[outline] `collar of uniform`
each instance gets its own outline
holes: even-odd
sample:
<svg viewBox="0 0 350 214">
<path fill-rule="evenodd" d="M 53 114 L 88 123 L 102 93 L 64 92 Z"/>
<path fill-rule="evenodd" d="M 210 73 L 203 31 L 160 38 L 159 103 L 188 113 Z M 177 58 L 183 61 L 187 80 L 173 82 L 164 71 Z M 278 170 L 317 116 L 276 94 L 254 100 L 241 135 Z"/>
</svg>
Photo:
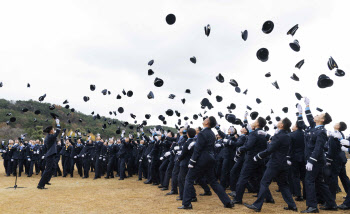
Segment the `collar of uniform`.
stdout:
<svg viewBox="0 0 350 214">
<path fill-rule="evenodd" d="M 324 127 L 324 125 L 318 125 L 314 128 Z"/>
</svg>

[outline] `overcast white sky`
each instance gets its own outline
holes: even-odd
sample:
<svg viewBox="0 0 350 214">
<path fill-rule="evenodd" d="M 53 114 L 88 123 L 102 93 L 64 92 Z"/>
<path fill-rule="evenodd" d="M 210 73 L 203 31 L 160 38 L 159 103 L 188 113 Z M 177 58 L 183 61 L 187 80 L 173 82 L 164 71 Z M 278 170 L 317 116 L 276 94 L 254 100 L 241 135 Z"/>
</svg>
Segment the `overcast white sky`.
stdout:
<svg viewBox="0 0 350 214">
<path fill-rule="evenodd" d="M 218 110 L 227 113 L 226 107 L 233 101 L 238 107 L 232 112 L 242 119 L 247 104 L 263 116 L 267 116 L 272 108 L 276 113 L 271 118 L 287 116 L 295 121 L 295 105 L 298 101 L 294 95 L 295 91 L 310 98 L 313 114 L 317 106 L 330 113 L 334 121 L 342 120 L 350 124 L 348 112 L 349 74 L 350 61 L 348 52 L 350 47 L 349 13 L 350 1 L 303 0 L 283 1 L 276 0 L 252 1 L 228 1 L 220 0 L 204 1 L 187 0 L 179 1 L 155 0 L 141 1 L 82 1 L 1 1 L 0 6 L 0 80 L 4 85 L 0 90 L 0 98 L 15 100 L 37 100 L 40 95 L 47 94 L 46 102 L 61 104 L 67 98 L 72 107 L 87 114 L 94 111 L 107 116 L 109 111 L 124 107 L 125 113 L 116 115 L 118 119 L 132 121 L 130 113 L 136 114 L 138 122 L 143 120 L 146 113 L 153 114 L 149 124 L 159 124 L 158 115 L 169 109 L 181 111 L 181 118 L 201 112 L 200 102 L 203 97 L 210 98 L 214 108 L 206 114 L 217 116 Z M 329 56 L 334 58 L 340 68 L 346 72 L 345 77 L 337 77 L 326 67 Z M 333 88 L 320 89 L 316 86 L 319 74 L 326 74 L 334 80 Z M 270 50 L 269 60 L 263 64 L 256 57 L 256 51 L 264 46 Z M 276 26 L 271 34 L 264 34 L 261 30 L 262 24 L 267 20 L 272 20 Z M 229 79 L 235 79 L 243 91 L 248 88 L 248 95 L 238 94 L 229 83 Z M 290 49 L 288 44 L 298 38 L 302 50 L 297 53 Z M 115 98 L 123 90 L 133 90 L 134 95 L 131 99 L 125 96 L 119 101 Z M 176 22 L 173 26 L 165 23 L 165 16 L 170 13 L 176 14 Z M 299 24 L 299 28 L 294 37 L 285 34 L 294 24 Z M 156 60 L 152 68 L 155 73 L 152 77 L 147 75 L 148 62 L 152 59 Z M 164 86 L 157 89 L 153 84 L 155 77 L 163 78 Z M 203 27 L 209 23 L 212 28 L 210 36 L 206 38 Z M 173 126 L 178 119 L 175 115 L 167 118 L 168 124 Z M 225 78 L 225 83 L 218 83 L 215 78 L 220 72 Z M 306 60 L 300 71 L 293 66 L 302 59 Z M 241 35 L 242 30 L 248 30 L 248 41 L 242 41 Z M 154 91 L 155 99 L 149 101 L 146 97 L 149 91 Z M 289 78 L 295 72 L 301 80 L 297 83 Z M 100 93 L 104 89 L 110 90 L 113 94 L 105 97 Z M 281 90 L 276 89 L 270 84 L 277 79 Z M 216 95 L 223 95 L 223 101 L 218 104 L 215 100 Z M 198 63 L 192 64 L 188 59 L 195 55 Z M 89 89 L 89 84 L 95 84 L 97 89 L 93 93 Z M 282 107 L 289 107 L 289 114 L 282 113 Z M 175 100 L 167 99 L 170 93 L 176 94 Z M 225 126 L 229 125 L 224 118 L 218 122 Z M 85 95 L 90 97 L 90 101 L 86 103 L 82 100 Z M 271 72 L 273 77 L 265 78 L 266 72 Z M 203 120 L 199 119 L 193 123 L 198 126 Z M 186 105 L 181 104 L 181 97 L 186 99 Z M 207 94 L 208 87 L 213 93 L 212 97 Z M 192 94 L 184 94 L 187 88 L 191 90 Z M 256 98 L 263 100 L 259 106 L 256 102 Z M 25 88 L 29 81 L 31 89 Z"/>
</svg>

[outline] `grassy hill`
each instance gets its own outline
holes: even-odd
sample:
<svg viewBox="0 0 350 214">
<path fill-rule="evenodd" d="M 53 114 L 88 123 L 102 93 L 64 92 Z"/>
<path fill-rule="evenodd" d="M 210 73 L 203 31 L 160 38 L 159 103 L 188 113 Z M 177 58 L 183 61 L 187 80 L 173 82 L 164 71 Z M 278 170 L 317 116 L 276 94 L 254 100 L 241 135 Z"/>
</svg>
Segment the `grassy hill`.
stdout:
<svg viewBox="0 0 350 214">
<path fill-rule="evenodd" d="M 94 119 L 92 115 L 86 115 L 76 110 L 73 112 L 69 109 L 55 104 L 55 110 L 49 110 L 50 103 L 41 103 L 33 100 L 25 101 L 9 101 L 4 99 L 0 99 L 0 140 L 14 139 L 19 137 L 21 134 L 26 133 L 29 139 L 35 139 L 43 137 L 42 130 L 45 127 L 56 124 L 50 115 L 51 111 L 59 116 L 61 127 L 67 129 L 66 133 L 68 134 L 72 131 L 79 130 L 82 134 L 87 134 L 90 129 L 92 138 L 98 133 L 100 133 L 102 137 L 121 137 L 115 133 L 119 126 L 121 130 L 125 129 L 127 134 L 130 133 L 136 133 L 137 124 L 131 124 L 124 126 L 125 121 L 121 121 L 106 117 L 96 118 Z M 10 120 L 11 117 L 16 117 L 16 122 L 10 122 L 8 126 L 6 122 Z M 176 129 L 164 126 L 163 129 L 175 131 Z M 22 112 L 22 108 L 28 108 L 27 112 Z M 41 113 L 37 115 L 34 112 L 39 109 Z M 146 130 L 154 126 L 151 125 L 144 128 Z M 102 129 L 104 124 L 106 125 L 106 129 Z M 6 116 L 7 113 L 11 113 L 11 116 Z M 37 122 L 33 122 L 35 118 Z M 82 122 L 78 121 L 82 118 Z M 69 119 L 71 123 L 67 123 Z M 132 130 L 130 125 L 133 125 Z"/>
</svg>

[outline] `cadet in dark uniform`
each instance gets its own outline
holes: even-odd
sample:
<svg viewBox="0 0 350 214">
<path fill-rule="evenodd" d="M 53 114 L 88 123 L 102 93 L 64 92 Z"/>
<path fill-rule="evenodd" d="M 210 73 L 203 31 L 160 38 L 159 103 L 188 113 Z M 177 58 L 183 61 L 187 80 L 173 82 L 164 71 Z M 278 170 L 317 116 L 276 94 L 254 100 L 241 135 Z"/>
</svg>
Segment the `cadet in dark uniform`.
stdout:
<svg viewBox="0 0 350 214">
<path fill-rule="evenodd" d="M 251 126 L 255 130 L 249 133 L 248 139 L 246 143 L 241 147 L 236 150 L 236 156 L 240 157 L 241 154 L 246 153 L 244 163 L 236 187 L 236 194 L 235 198 L 233 202 L 237 204 L 242 204 L 243 194 L 249 179 L 256 173 L 258 176 L 257 180 L 260 182 L 264 172 L 265 165 L 264 160 L 260 160 L 256 161 L 253 160 L 254 156 L 263 151 L 267 148 L 267 141 L 264 135 L 260 134 L 260 132 L 265 133 L 262 129 L 266 124 L 266 120 L 260 116 Z M 270 202 L 273 203 L 273 201 Z M 266 201 L 269 202 L 271 201 Z"/>
<path fill-rule="evenodd" d="M 330 123 L 332 120 L 331 116 L 327 113 L 320 114 L 313 117 L 310 110 L 309 105 L 309 99 L 305 97 L 305 102 L 306 106 L 305 113 L 309 123 L 310 127 L 306 130 L 305 137 L 305 158 L 307 162 L 306 167 L 305 183 L 306 191 L 306 201 L 307 209 L 301 212 L 304 213 L 314 213 L 319 212 L 317 206 L 316 187 L 320 193 L 325 201 L 326 205 L 320 209 L 327 210 L 337 210 L 337 206 L 330 192 L 327 184 L 325 183 L 322 170 L 325 163 L 324 148 L 325 144 L 327 141 L 327 135 L 326 130 L 324 126 Z"/>
<path fill-rule="evenodd" d="M 103 141 L 100 136 L 97 136 L 95 144 L 95 175 L 94 180 L 97 179 L 101 178 L 102 172 L 102 153 Z"/>
<path fill-rule="evenodd" d="M 114 174 L 113 169 L 114 169 L 114 165 L 116 162 L 116 158 L 118 150 L 118 146 L 114 144 L 113 139 L 110 139 L 109 142 L 108 149 L 107 147 L 108 161 L 107 170 L 107 174 L 105 178 L 107 179 L 112 178 L 114 178 Z"/>
<path fill-rule="evenodd" d="M 215 174 L 215 162 L 214 153 L 215 135 L 211 129 L 215 127 L 217 123 L 215 117 L 210 117 L 203 120 L 203 125 L 204 129 L 198 134 L 196 142 L 194 146 L 194 151 L 188 165 L 189 169 L 185 181 L 185 185 L 184 189 L 182 205 L 179 209 L 192 209 L 192 205 L 191 203 L 195 190 L 193 185 L 196 178 L 206 176 L 208 182 L 223 204 L 225 208 L 231 208 L 235 205 L 231 201 L 229 197 L 225 192 L 224 188 L 217 182 Z"/>
<path fill-rule="evenodd" d="M 267 168 L 261 181 L 257 200 L 251 205 L 245 204 L 245 206 L 258 212 L 260 212 L 266 197 L 270 197 L 271 193 L 270 194 L 269 186 L 273 178 L 276 178 L 279 189 L 282 194 L 283 198 L 288 205 L 288 207 L 283 208 L 286 210 L 290 210 L 297 211 L 296 205 L 292 197 L 292 195 L 289 189 L 288 180 L 287 153 L 288 154 L 291 139 L 288 133 L 290 131 L 291 121 L 287 118 L 282 119 L 277 123 L 278 133 L 273 136 L 270 144 L 269 145 L 268 149 L 258 153 L 253 159 L 256 162 L 267 157 L 271 154 L 271 157 L 267 164 Z"/>
<path fill-rule="evenodd" d="M 91 140 L 91 136 L 90 135 L 86 143 L 81 151 L 79 155 L 82 159 L 83 163 L 84 175 L 83 179 L 88 178 L 89 176 L 89 174 L 91 162 L 92 161 L 94 160 L 91 160 L 93 154 L 92 154 L 94 150 L 93 143 Z"/>
<path fill-rule="evenodd" d="M 56 139 L 59 134 L 61 130 L 60 129 L 59 119 L 56 119 L 57 128 L 55 133 L 52 126 L 47 127 L 44 131 L 44 132 L 49 134 L 45 137 L 44 145 L 47 149 L 47 151 L 45 155 L 46 161 L 46 166 L 41 179 L 37 187 L 39 189 L 46 189 L 45 186 L 46 184 L 50 184 L 49 182 L 51 178 L 54 168 L 54 159 L 57 152 L 56 141 Z"/>
</svg>

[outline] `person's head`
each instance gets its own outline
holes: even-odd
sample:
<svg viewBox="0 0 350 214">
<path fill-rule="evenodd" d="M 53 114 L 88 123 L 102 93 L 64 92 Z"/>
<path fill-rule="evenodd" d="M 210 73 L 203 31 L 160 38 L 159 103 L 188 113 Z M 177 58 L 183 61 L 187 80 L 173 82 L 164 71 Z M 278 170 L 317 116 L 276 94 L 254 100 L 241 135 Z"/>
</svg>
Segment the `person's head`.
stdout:
<svg viewBox="0 0 350 214">
<path fill-rule="evenodd" d="M 247 135 L 248 134 L 248 130 L 244 127 L 242 127 L 240 131 L 241 133 L 242 134 Z"/>
<path fill-rule="evenodd" d="M 290 131 L 291 123 L 291 122 L 288 118 L 284 118 L 284 119 L 279 121 L 277 124 L 277 128 L 280 130 Z"/>
<path fill-rule="evenodd" d="M 253 130 L 258 128 L 262 128 L 265 127 L 266 123 L 266 120 L 264 118 L 260 117 L 258 117 L 252 124 L 251 126 Z"/>
<path fill-rule="evenodd" d="M 121 144 L 121 140 L 119 138 L 117 141 L 117 144 Z M 143 140 L 142 139 L 142 141 L 143 141 Z"/>
<path fill-rule="evenodd" d="M 112 145 L 114 143 L 113 139 L 110 139 L 109 141 L 109 145 Z"/>
<path fill-rule="evenodd" d="M 334 129 L 342 132 L 346 130 L 347 128 L 347 126 L 345 122 L 338 122 L 340 123 L 336 123 L 334 126 Z"/>
<path fill-rule="evenodd" d="M 322 114 L 316 115 L 314 118 L 314 123 L 315 121 L 316 125 L 326 125 L 330 123 L 331 121 L 332 123 L 332 119 L 331 117 L 328 113 L 324 113 Z"/>
<path fill-rule="evenodd" d="M 174 133 L 172 132 L 168 132 L 167 135 L 169 137 L 174 137 Z"/>
<path fill-rule="evenodd" d="M 40 140 L 38 138 L 35 142 L 36 145 L 39 145 L 40 144 Z"/>
<path fill-rule="evenodd" d="M 237 132 L 236 127 L 235 129 L 232 125 L 228 130 L 228 134 L 232 136 L 236 134 L 237 134 Z"/>
<path fill-rule="evenodd" d="M 14 141 L 13 140 L 9 140 L 9 145 L 13 145 L 14 143 Z"/>
<path fill-rule="evenodd" d="M 187 134 L 188 138 L 194 138 L 196 134 L 196 130 L 192 128 L 188 128 L 190 129 L 187 129 Z"/>
<path fill-rule="evenodd" d="M 210 128 L 214 128 L 217 124 L 215 117 L 211 116 L 207 118 L 203 121 L 203 127 Z"/>
<path fill-rule="evenodd" d="M 180 128 L 180 133 L 179 131 L 181 137 L 183 134 L 183 132 L 184 128 Z"/>
<path fill-rule="evenodd" d="M 99 137 L 98 135 L 96 138 L 96 141 L 100 141 L 101 139 L 100 135 Z"/>
<path fill-rule="evenodd" d="M 82 144 L 81 139 L 79 139 L 77 140 L 78 144 L 81 144 L 81 142 Z"/>
<path fill-rule="evenodd" d="M 196 130 L 196 134 L 197 134 L 203 129 L 201 127 L 197 127 Z"/>
<path fill-rule="evenodd" d="M 141 140 L 140 143 L 141 144 L 143 145 L 144 144 L 144 140 Z"/>
<path fill-rule="evenodd" d="M 131 140 L 129 138 L 125 138 L 125 142 L 127 143 Z"/>
</svg>

